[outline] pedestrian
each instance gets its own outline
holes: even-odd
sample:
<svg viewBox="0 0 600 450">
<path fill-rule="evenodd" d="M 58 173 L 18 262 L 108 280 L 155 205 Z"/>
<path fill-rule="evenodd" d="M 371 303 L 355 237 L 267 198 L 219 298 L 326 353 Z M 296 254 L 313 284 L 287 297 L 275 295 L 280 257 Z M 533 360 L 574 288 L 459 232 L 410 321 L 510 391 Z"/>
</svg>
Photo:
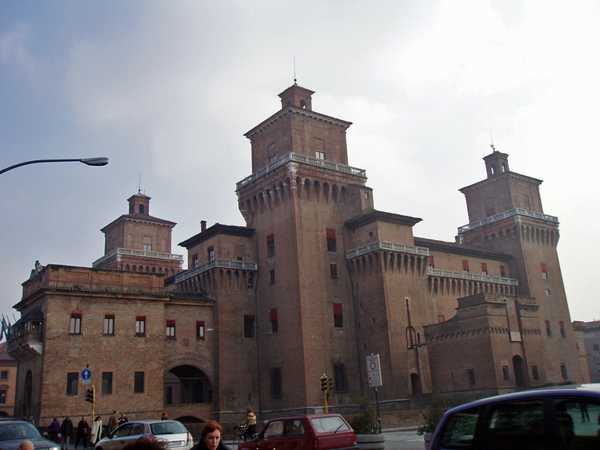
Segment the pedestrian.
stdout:
<svg viewBox="0 0 600 450">
<path fill-rule="evenodd" d="M 55 417 L 52 422 L 49 428 L 49 435 L 51 440 L 55 442 L 58 442 L 58 434 L 59 436 L 61 426 L 57 418 Z"/>
<path fill-rule="evenodd" d="M 257 422 L 256 420 L 256 416 L 252 408 L 248 406 L 245 420 L 241 423 L 246 426 L 243 432 L 242 437 L 245 442 L 248 438 L 252 439 L 252 438 L 256 432 L 256 426 Z"/>
<path fill-rule="evenodd" d="M 117 428 L 119 424 L 118 423 L 117 412 L 115 409 L 112 414 L 109 416 L 108 423 L 108 427 L 107 434 L 109 434 Z"/>
<path fill-rule="evenodd" d="M 61 434 L 61 449 L 68 450 L 69 448 L 70 439 L 72 434 L 73 429 L 73 425 L 71 419 L 67 415 L 62 423 L 60 430 Z"/>
<path fill-rule="evenodd" d="M 22 441 L 18 448 L 18 450 L 34 450 L 34 447 L 32 442 L 28 440 L 23 440 L 25 441 Z"/>
<path fill-rule="evenodd" d="M 221 425 L 214 421 L 208 421 L 205 425 L 202 431 L 201 437 L 200 441 L 190 450 L 230 450 L 221 440 L 223 429 Z"/>
<path fill-rule="evenodd" d="M 90 443 L 91 441 L 92 446 L 100 440 L 102 436 L 102 421 L 100 416 L 97 416 L 94 421 L 92 425 Z"/>
<path fill-rule="evenodd" d="M 81 419 L 78 423 L 77 430 L 77 434 L 75 442 L 75 449 L 77 449 L 78 444 L 80 440 L 82 440 L 84 449 L 87 447 L 87 436 L 89 428 L 89 424 L 84 416 L 83 415 Z"/>
<path fill-rule="evenodd" d="M 124 423 L 128 422 L 128 418 L 123 414 L 125 413 L 121 413 L 118 422 L 118 426 L 122 425 Z"/>
<path fill-rule="evenodd" d="M 168 420 L 168 416 L 166 411 L 163 411 L 161 415 L 161 420 Z"/>
</svg>

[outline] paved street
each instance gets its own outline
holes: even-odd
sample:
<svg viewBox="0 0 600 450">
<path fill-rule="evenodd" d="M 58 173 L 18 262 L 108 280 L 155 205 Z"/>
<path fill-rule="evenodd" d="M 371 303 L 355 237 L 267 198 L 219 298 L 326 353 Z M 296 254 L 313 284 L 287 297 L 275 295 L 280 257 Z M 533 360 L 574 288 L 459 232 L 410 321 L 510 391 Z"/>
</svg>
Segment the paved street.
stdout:
<svg viewBox="0 0 600 450">
<path fill-rule="evenodd" d="M 413 429 L 411 430 L 401 430 L 384 432 L 386 439 L 386 450 L 424 450 L 424 440 L 422 436 L 417 435 L 417 431 Z"/>
</svg>

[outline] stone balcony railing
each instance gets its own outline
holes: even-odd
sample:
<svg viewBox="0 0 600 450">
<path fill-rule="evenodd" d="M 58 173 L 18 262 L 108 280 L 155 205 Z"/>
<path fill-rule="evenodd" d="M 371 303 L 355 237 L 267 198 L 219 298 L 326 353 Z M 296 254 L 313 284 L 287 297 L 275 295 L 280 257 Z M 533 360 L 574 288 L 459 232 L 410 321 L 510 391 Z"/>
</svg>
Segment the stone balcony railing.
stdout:
<svg viewBox="0 0 600 450">
<path fill-rule="evenodd" d="M 429 248 L 423 247 L 411 246 L 382 241 L 378 241 L 346 252 L 346 259 L 350 259 L 379 250 L 386 250 L 396 252 L 407 253 L 425 256 L 429 256 Z"/>
<path fill-rule="evenodd" d="M 236 191 L 238 191 L 245 186 L 283 165 L 290 162 L 296 162 L 329 169 L 340 172 L 367 178 L 365 170 L 316 158 L 296 153 L 288 153 L 278 160 L 261 169 L 249 176 L 245 178 L 236 184 Z"/>
<path fill-rule="evenodd" d="M 426 275 L 447 278 L 451 278 L 476 281 L 487 282 L 498 284 L 503 284 L 513 286 L 519 286 L 518 280 L 509 278 L 475 274 L 467 272 L 454 271 L 435 269 L 429 266 Z"/>
<path fill-rule="evenodd" d="M 173 260 L 183 262 L 183 255 L 169 253 L 148 251 L 123 248 L 117 248 L 107 254 L 101 258 L 93 262 L 92 267 L 96 267 L 100 265 L 112 257 L 117 256 L 117 260 L 120 260 L 120 256 L 131 256 L 151 258 L 167 260 Z"/>
<path fill-rule="evenodd" d="M 473 222 L 458 228 L 458 233 L 461 234 L 479 227 L 499 221 L 514 216 L 525 216 L 543 220 L 558 224 L 559 222 L 557 217 L 541 213 L 519 208 L 514 208 L 478 221 Z"/>
<path fill-rule="evenodd" d="M 214 268 L 222 268 L 240 270 L 247 270 L 254 271 L 258 270 L 258 264 L 255 262 L 250 262 L 235 260 L 219 259 L 215 259 L 197 267 L 178 274 L 176 275 L 175 280 L 176 284 L 180 283 L 194 277 Z"/>
</svg>

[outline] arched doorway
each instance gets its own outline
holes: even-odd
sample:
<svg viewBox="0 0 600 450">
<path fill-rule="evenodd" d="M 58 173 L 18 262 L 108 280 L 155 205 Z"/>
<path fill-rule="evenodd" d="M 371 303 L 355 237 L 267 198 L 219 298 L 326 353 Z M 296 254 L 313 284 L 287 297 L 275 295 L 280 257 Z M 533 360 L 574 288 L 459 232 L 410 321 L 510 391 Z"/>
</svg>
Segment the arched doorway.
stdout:
<svg viewBox="0 0 600 450">
<path fill-rule="evenodd" d="M 522 387 L 526 386 L 526 377 L 524 360 L 518 355 L 516 355 L 512 358 L 513 364 L 513 370 L 514 368 L 516 387 Z"/>
<path fill-rule="evenodd" d="M 23 410 L 24 416 L 29 417 L 32 415 L 32 404 L 33 392 L 32 373 L 30 369 L 26 375 L 24 386 L 24 399 Z"/>
<path fill-rule="evenodd" d="M 415 373 L 411 373 L 410 378 L 412 390 L 412 395 L 417 395 L 422 393 L 421 381 L 419 375 Z"/>
<path fill-rule="evenodd" d="M 196 367 L 188 365 L 182 365 L 176 367 L 165 373 L 164 384 L 164 400 L 165 404 L 174 404 L 178 403 L 182 404 L 205 403 L 209 403 L 213 401 L 212 396 L 212 386 L 208 377 L 201 370 Z"/>
</svg>

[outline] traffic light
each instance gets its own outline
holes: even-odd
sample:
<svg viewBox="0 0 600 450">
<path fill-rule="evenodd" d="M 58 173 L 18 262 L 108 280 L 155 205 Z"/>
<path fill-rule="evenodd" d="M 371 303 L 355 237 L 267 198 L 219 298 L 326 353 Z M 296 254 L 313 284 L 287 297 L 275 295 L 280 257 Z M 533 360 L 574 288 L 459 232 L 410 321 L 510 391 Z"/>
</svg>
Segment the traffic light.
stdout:
<svg viewBox="0 0 600 450">
<path fill-rule="evenodd" d="M 321 385 L 321 390 L 324 392 L 328 390 L 328 382 L 329 380 L 325 373 L 323 374 L 320 379 Z"/>
<path fill-rule="evenodd" d="M 91 389 L 87 389 L 86 392 L 86 396 L 85 400 L 93 404 L 95 401 L 95 393 L 93 388 Z"/>
<path fill-rule="evenodd" d="M 330 390 L 333 391 L 334 387 L 334 380 L 332 378 L 328 378 L 327 385 L 327 390 L 330 391 Z"/>
</svg>

